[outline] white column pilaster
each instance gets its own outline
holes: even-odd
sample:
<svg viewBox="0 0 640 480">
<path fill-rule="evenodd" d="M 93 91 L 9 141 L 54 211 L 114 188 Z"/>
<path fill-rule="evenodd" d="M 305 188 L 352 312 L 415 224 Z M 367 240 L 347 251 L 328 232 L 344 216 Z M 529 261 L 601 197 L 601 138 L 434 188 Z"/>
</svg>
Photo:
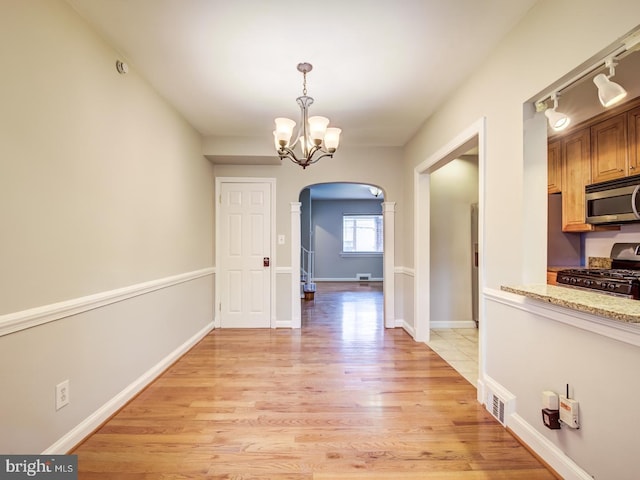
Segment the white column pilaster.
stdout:
<svg viewBox="0 0 640 480">
<path fill-rule="evenodd" d="M 396 202 L 382 202 L 383 211 L 384 233 L 384 255 L 383 270 L 384 322 L 385 328 L 395 328 L 395 230 L 395 212 Z"/>
<path fill-rule="evenodd" d="M 291 202 L 290 213 L 290 217 L 291 229 L 290 233 L 291 243 L 291 328 L 301 328 L 301 312 L 300 289 L 300 262 L 301 240 L 301 221 L 300 217 L 301 209 L 301 202 Z"/>
</svg>

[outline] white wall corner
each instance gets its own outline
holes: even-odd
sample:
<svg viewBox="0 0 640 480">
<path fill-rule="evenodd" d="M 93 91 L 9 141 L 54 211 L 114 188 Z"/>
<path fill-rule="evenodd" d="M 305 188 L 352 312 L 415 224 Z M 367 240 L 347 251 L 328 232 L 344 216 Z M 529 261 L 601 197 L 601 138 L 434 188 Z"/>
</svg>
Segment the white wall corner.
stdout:
<svg viewBox="0 0 640 480">
<path fill-rule="evenodd" d="M 397 319 L 396 321 L 397 321 L 396 325 L 399 327 L 403 328 L 414 340 L 416 340 L 415 335 L 415 331 L 414 327 L 405 321 L 401 319 Z"/>
</svg>

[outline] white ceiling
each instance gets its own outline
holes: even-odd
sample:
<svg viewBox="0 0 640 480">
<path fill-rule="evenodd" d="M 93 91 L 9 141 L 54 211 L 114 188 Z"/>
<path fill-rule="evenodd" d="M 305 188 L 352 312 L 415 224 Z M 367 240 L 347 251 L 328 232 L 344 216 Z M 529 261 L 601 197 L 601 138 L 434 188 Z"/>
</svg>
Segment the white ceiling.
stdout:
<svg viewBox="0 0 640 480">
<path fill-rule="evenodd" d="M 294 98 L 302 94 L 302 75 L 295 69 L 299 62 L 311 62 L 315 68 L 308 75 L 308 94 L 316 99 L 310 113 L 330 117 L 332 126 L 343 128 L 341 145 L 402 146 L 434 110 L 480 63 L 536 1 L 528 0 L 268 0 L 67 0 L 119 53 L 131 70 L 143 76 L 204 136 L 271 138 L 274 117 L 285 116 L 298 121 L 299 111 Z"/>
</svg>

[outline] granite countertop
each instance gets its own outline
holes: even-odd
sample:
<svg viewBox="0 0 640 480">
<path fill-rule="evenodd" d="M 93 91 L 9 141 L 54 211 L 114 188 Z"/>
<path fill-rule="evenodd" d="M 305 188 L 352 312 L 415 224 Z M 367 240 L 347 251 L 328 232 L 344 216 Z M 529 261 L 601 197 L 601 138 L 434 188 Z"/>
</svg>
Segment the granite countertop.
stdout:
<svg viewBox="0 0 640 480">
<path fill-rule="evenodd" d="M 527 297 L 583 312 L 629 323 L 640 324 L 640 300 L 636 300 L 572 288 L 560 286 L 542 284 L 540 285 L 512 286 L 502 286 L 501 290 L 521 295 Z"/>
</svg>

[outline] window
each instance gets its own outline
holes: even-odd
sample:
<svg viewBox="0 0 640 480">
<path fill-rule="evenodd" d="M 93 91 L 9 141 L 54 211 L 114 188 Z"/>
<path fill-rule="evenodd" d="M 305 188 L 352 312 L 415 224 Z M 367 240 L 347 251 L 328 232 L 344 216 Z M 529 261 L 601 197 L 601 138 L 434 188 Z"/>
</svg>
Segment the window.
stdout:
<svg viewBox="0 0 640 480">
<path fill-rule="evenodd" d="M 382 215 L 343 215 L 343 253 L 383 253 L 383 219 Z"/>
</svg>

